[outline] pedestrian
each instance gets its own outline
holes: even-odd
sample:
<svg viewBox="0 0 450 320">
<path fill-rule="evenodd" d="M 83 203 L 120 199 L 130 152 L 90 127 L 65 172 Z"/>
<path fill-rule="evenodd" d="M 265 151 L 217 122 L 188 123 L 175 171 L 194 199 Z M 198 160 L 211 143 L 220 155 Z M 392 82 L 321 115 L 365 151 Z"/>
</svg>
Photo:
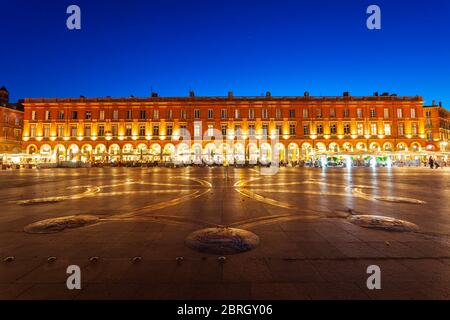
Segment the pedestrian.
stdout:
<svg viewBox="0 0 450 320">
<path fill-rule="evenodd" d="M 429 160 L 429 162 L 428 160 L 430 168 L 433 169 L 434 167 L 434 161 L 432 157 L 430 155 Z"/>
<path fill-rule="evenodd" d="M 435 168 L 436 169 L 438 169 L 440 166 L 438 161 L 436 161 L 434 162 Z"/>
</svg>

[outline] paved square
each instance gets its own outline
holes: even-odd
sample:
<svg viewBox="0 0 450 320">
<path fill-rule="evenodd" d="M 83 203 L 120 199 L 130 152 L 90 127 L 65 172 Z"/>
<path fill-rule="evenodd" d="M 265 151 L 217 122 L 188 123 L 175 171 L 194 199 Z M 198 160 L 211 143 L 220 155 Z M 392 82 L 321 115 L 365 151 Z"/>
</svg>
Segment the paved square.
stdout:
<svg viewBox="0 0 450 320">
<path fill-rule="evenodd" d="M 258 169 L 218 168 L 111 168 L 0 171 L 0 299 L 282 299 L 450 299 L 450 169 L 433 170 L 422 168 L 372 168 L 336 169 L 281 168 L 279 174 L 262 177 Z M 195 230 L 226 227 L 250 231 L 259 237 L 259 243 L 254 249 L 238 254 L 223 254 L 226 260 L 219 260 L 220 254 L 210 254 L 187 247 L 185 240 Z M 363 227 L 351 221 L 363 215 L 378 215 L 404 220 L 419 227 L 415 232 L 396 232 Z M 48 225 L 36 225 L 36 222 L 73 215 L 88 215 L 96 219 L 83 226 L 63 229 L 53 233 L 34 233 L 48 230 Z M 80 265 L 82 277 L 82 290 L 69 291 L 66 287 L 66 268 L 70 265 Z M 381 269 L 382 290 L 368 290 L 366 285 L 368 265 L 378 265 Z"/>
</svg>

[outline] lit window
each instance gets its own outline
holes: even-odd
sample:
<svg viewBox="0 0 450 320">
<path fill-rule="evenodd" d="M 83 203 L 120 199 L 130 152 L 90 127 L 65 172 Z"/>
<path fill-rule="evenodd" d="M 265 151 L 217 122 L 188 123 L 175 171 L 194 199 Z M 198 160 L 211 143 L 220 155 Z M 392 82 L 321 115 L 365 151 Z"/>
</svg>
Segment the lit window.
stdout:
<svg viewBox="0 0 450 320">
<path fill-rule="evenodd" d="M 357 134 L 360 136 L 364 135 L 364 127 L 363 123 L 358 123 L 357 126 Z"/>
<path fill-rule="evenodd" d="M 384 125 L 384 134 L 388 136 L 392 135 L 391 134 L 391 125 L 387 123 L 385 124 Z"/>
</svg>

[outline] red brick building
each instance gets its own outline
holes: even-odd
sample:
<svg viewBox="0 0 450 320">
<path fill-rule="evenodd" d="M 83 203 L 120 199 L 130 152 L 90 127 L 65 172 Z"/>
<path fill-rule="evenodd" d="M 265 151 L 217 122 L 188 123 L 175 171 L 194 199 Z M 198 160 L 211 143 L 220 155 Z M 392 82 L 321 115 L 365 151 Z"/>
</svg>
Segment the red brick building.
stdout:
<svg viewBox="0 0 450 320">
<path fill-rule="evenodd" d="M 0 155 L 7 154 L 20 153 L 22 149 L 22 140 L 23 118 L 23 110 L 20 104 L 13 104 L 9 103 L 9 92 L 5 87 L 1 87 L 0 90 Z"/>
<path fill-rule="evenodd" d="M 441 141 L 427 138 L 423 100 L 420 96 L 402 97 L 387 94 L 359 97 L 352 96 L 348 93 L 333 97 L 312 97 L 306 92 L 303 96 L 285 97 L 273 97 L 269 93 L 261 97 L 235 97 L 231 92 L 225 97 L 196 97 L 192 91 L 188 97 L 160 97 L 155 94 L 147 98 L 85 98 L 25 99 L 23 104 L 25 109 L 23 139 L 23 149 L 30 154 L 37 153 L 51 160 L 114 161 L 123 160 L 145 161 L 176 160 L 185 162 L 202 160 L 219 162 L 250 161 L 268 161 L 277 157 L 283 162 L 292 162 L 322 156 L 344 156 L 361 157 L 374 155 L 400 157 L 426 156 L 427 151 L 441 151 Z"/>
</svg>

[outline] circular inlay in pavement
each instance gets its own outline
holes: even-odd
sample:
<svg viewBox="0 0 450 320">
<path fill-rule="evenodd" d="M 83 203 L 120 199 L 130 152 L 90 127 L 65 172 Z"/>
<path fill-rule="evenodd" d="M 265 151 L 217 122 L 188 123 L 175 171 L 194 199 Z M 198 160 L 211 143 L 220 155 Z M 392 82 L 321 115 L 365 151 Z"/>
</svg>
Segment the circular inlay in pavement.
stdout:
<svg viewBox="0 0 450 320">
<path fill-rule="evenodd" d="M 389 196 L 375 196 L 375 199 L 380 201 L 398 203 L 418 204 L 425 204 L 426 202 L 421 200 L 410 198 L 401 197 Z"/>
<path fill-rule="evenodd" d="M 349 218 L 351 222 L 361 227 L 379 229 L 387 231 L 406 232 L 415 232 L 420 228 L 415 224 L 410 222 L 389 217 L 372 215 L 356 215 Z"/>
<path fill-rule="evenodd" d="M 30 224 L 24 227 L 24 231 L 28 233 L 37 234 L 57 233 L 67 229 L 77 228 L 96 223 L 99 219 L 98 217 L 89 215 L 81 215 L 77 216 L 71 216 L 55 218 L 45 220 Z"/>
<path fill-rule="evenodd" d="M 236 254 L 248 251 L 254 249 L 259 243 L 259 237 L 253 233 L 245 230 L 232 228 L 209 228 L 192 232 L 186 239 L 186 244 L 192 249 L 202 252 L 212 254 Z"/>
</svg>

